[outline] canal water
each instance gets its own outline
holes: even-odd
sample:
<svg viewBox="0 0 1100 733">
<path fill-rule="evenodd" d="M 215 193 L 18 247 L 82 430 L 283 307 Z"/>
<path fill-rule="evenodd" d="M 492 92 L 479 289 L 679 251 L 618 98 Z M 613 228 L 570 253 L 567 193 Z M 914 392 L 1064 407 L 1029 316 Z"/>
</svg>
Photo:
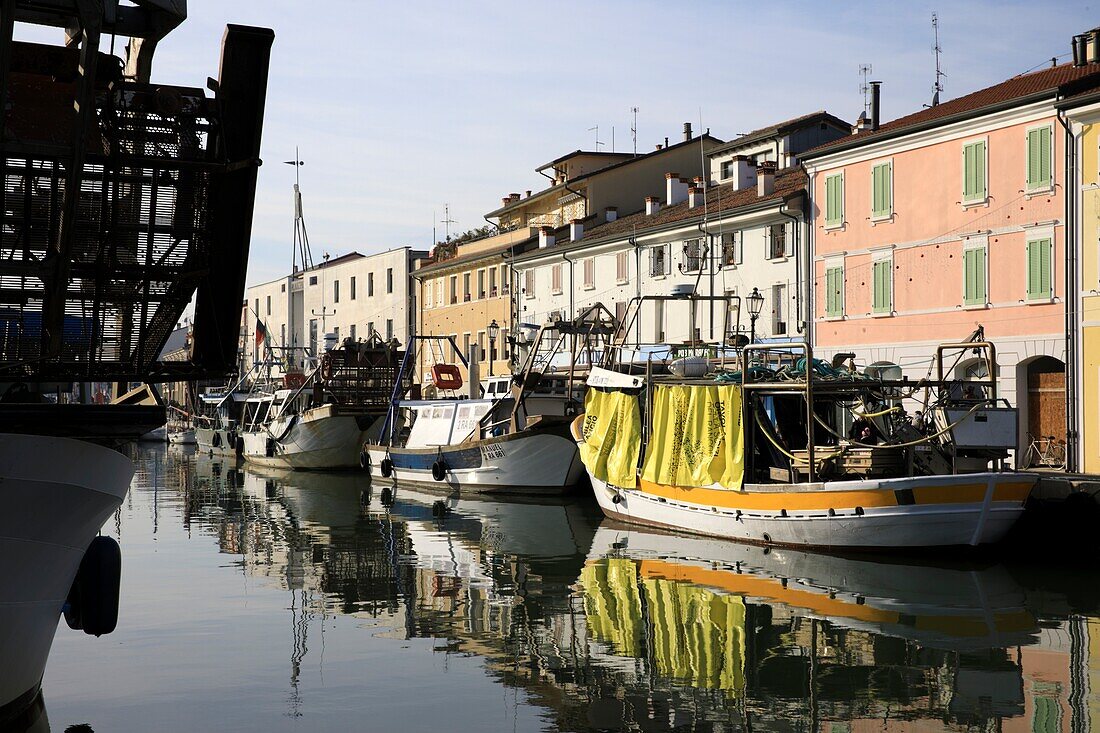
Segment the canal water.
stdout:
<svg viewBox="0 0 1100 733">
<path fill-rule="evenodd" d="M 139 471 L 128 498 L 103 531 L 121 541 L 124 565 L 120 619 L 116 633 L 96 639 L 60 625 L 43 684 L 45 715 L 35 730 L 64 731 L 588 731 L 1028 731 L 1048 733 L 1100 730 L 1100 614 L 1093 558 L 1037 563 L 837 557 L 680 537 L 610 524 L 586 498 L 538 503 L 454 500 L 407 488 L 369 487 L 365 476 L 261 472 L 172 447 L 134 448 Z"/>
</svg>

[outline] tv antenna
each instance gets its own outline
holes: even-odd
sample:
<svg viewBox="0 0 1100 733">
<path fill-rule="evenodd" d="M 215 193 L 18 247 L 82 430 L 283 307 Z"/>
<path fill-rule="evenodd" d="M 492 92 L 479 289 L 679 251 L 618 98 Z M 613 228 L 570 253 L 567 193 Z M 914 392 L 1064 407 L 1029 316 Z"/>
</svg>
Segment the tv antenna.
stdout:
<svg viewBox="0 0 1100 733">
<path fill-rule="evenodd" d="M 872 72 L 872 64 L 859 64 L 858 70 L 861 80 L 859 87 L 859 91 L 863 98 L 864 110 L 864 114 L 866 118 L 870 118 L 870 97 L 869 99 L 870 86 L 868 80 Z"/>
<path fill-rule="evenodd" d="M 599 139 L 599 128 L 598 124 L 593 127 L 587 129 L 595 132 L 595 145 L 594 150 L 598 151 L 600 146 L 603 144 Z"/>
<path fill-rule="evenodd" d="M 633 154 L 637 156 L 637 117 L 639 110 L 637 106 L 630 108 L 633 115 L 633 122 L 631 127 L 631 131 L 633 140 Z"/>
<path fill-rule="evenodd" d="M 449 212 L 449 204 L 445 204 L 445 218 L 439 222 L 445 224 L 445 241 L 449 241 L 450 237 L 449 228 L 451 224 L 457 223 L 455 220 L 451 219 Z"/>
<path fill-rule="evenodd" d="M 941 70 L 941 55 L 942 51 L 938 37 L 938 20 L 937 13 L 932 12 L 932 25 L 934 36 L 934 40 L 933 51 L 935 59 L 935 77 L 932 101 L 930 106 L 935 106 L 939 104 L 939 97 L 943 90 L 943 85 L 941 79 L 946 76 Z"/>
</svg>

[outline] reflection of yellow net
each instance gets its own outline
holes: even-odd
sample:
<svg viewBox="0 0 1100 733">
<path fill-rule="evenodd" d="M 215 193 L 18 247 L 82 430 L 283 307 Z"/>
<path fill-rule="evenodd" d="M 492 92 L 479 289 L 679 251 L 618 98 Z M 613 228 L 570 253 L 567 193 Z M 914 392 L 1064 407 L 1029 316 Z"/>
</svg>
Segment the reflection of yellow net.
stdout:
<svg viewBox="0 0 1100 733">
<path fill-rule="evenodd" d="M 638 402 L 635 396 L 616 391 L 605 392 L 592 388 L 587 391 L 585 401 L 585 416 L 582 432 L 584 440 L 579 449 L 582 462 L 595 478 L 621 488 L 633 488 L 636 484 L 637 461 L 640 448 L 640 418 Z"/>
<path fill-rule="evenodd" d="M 640 584 L 636 564 L 631 560 L 610 558 L 586 565 L 581 574 L 587 624 L 593 637 L 610 644 L 618 655 L 637 657 L 641 655 L 643 634 L 651 633 L 651 655 L 658 674 L 701 688 L 723 690 L 736 695 L 744 688 L 745 606 L 741 596 L 719 594 L 691 583 L 656 577 L 642 577 Z M 645 600 L 646 616 L 641 614 Z"/>
<path fill-rule="evenodd" d="M 733 385 L 673 385 L 657 387 L 653 400 L 652 430 L 648 441 L 642 475 L 645 480 L 664 485 L 703 487 L 717 484 L 725 488 L 740 488 L 743 479 L 744 455 L 741 388 Z"/>
</svg>

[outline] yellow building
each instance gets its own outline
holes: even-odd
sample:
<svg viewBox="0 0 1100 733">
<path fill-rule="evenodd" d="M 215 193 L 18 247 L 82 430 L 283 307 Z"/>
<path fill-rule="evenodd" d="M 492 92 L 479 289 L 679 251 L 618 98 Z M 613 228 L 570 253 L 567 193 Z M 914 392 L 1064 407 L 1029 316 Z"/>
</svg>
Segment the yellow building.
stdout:
<svg viewBox="0 0 1100 733">
<path fill-rule="evenodd" d="M 1075 310 L 1076 371 L 1072 384 L 1075 394 L 1069 395 L 1069 403 L 1077 405 L 1076 423 L 1078 447 L 1076 465 L 1072 462 L 1074 441 L 1071 435 L 1071 460 L 1069 468 L 1091 473 L 1100 473 L 1100 246 L 1100 172 L 1100 90 L 1093 90 L 1068 99 L 1062 104 L 1074 145 L 1067 147 L 1067 186 L 1070 190 L 1075 247 L 1067 247 L 1072 259 L 1066 264 L 1067 277 L 1076 279 L 1076 289 L 1066 289 L 1077 301 Z"/>
<path fill-rule="evenodd" d="M 471 344 L 477 343 L 483 355 L 481 377 L 493 373 L 510 373 L 508 335 L 511 331 L 511 269 L 507 258 L 517 246 L 524 246 L 534 235 L 534 229 L 522 227 L 496 235 L 460 244 L 440 244 L 412 275 L 417 284 L 420 308 L 417 329 L 418 335 L 451 336 L 464 355 L 469 353 Z M 418 370 L 421 383 L 430 383 L 429 372 L 434 362 L 462 364 L 448 348 L 444 354 L 420 344 Z M 491 324 L 495 321 L 499 329 L 496 343 L 490 343 Z"/>
</svg>

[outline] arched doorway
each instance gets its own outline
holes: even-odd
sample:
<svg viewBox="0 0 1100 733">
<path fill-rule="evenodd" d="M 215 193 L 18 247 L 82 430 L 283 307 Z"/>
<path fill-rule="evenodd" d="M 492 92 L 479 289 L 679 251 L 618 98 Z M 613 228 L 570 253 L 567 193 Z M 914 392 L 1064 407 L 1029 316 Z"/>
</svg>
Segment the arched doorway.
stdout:
<svg viewBox="0 0 1100 733">
<path fill-rule="evenodd" d="M 1066 386 L 1065 363 L 1055 358 L 1047 356 L 1042 356 L 1026 364 L 1027 416 L 1026 430 L 1034 437 L 1048 437 L 1053 436 L 1055 440 L 1064 442 L 1066 438 Z"/>
</svg>

